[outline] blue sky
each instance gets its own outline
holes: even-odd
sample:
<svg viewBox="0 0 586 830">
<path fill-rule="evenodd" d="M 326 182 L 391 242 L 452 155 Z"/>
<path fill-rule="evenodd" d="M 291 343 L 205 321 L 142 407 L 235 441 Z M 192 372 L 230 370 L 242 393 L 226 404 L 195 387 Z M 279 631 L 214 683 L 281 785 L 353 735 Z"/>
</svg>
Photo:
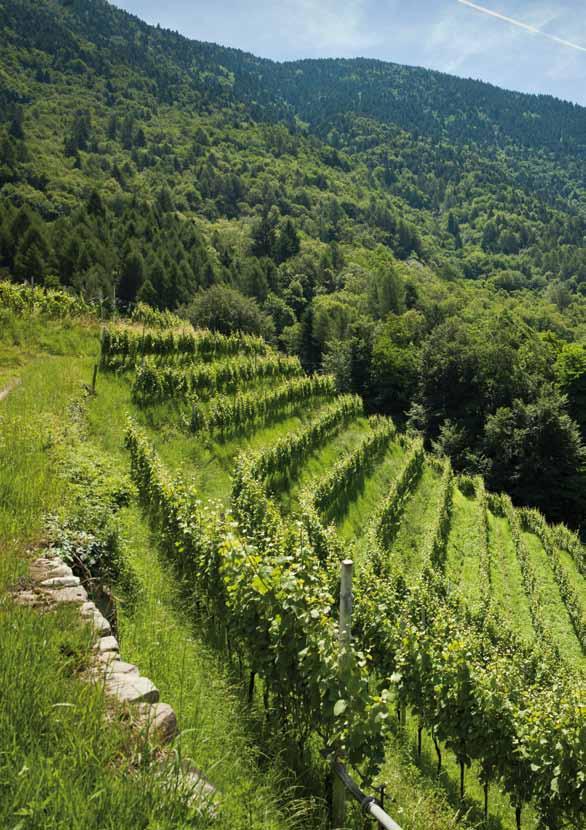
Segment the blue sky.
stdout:
<svg viewBox="0 0 586 830">
<path fill-rule="evenodd" d="M 260 56 L 280 60 L 310 57 L 345 57 L 364 56 L 436 69 L 465 77 L 479 78 L 509 89 L 547 93 L 586 105 L 586 0 L 432 0 L 165 0 L 114 0 L 115 4 L 152 23 L 176 30 L 189 37 L 241 48 Z"/>
</svg>

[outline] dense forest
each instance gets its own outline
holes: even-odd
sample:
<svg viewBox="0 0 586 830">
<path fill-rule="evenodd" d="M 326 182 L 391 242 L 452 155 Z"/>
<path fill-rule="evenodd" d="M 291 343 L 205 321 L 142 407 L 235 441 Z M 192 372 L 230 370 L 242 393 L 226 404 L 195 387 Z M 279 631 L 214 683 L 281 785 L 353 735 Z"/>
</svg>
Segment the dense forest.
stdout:
<svg viewBox="0 0 586 830">
<path fill-rule="evenodd" d="M 369 60 L 317 60 L 279 64 L 150 26 L 100 0 L 1 0 L 0 11 L 0 276 L 67 288 L 100 305 L 105 315 L 143 301 L 223 332 L 238 329 L 262 334 L 309 369 L 333 372 L 340 390 L 363 394 L 369 411 L 391 414 L 424 434 L 429 447 L 450 455 L 458 471 L 484 474 L 490 487 L 508 490 L 516 503 L 540 507 L 550 519 L 581 527 L 586 517 L 586 109 L 545 96 L 528 96 L 437 73 Z"/>
</svg>

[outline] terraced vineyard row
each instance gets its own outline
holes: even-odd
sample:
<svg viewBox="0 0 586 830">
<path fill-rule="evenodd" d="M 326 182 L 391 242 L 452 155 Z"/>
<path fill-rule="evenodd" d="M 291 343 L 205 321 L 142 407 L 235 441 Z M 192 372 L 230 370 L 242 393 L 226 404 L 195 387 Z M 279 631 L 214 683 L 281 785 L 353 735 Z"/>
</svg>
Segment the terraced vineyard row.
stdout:
<svg viewBox="0 0 586 830">
<path fill-rule="evenodd" d="M 579 812 L 578 770 L 582 761 L 578 688 L 583 670 L 583 550 L 569 531 L 541 524 L 539 515 L 516 510 L 505 497 L 487 496 L 482 480 L 456 479 L 448 461 L 427 456 L 419 439 L 397 435 L 390 421 L 364 421 L 357 397 L 337 396 L 331 378 L 289 378 L 289 364 L 266 352 L 258 359 L 274 366 L 251 393 L 239 391 L 247 373 L 230 380 L 232 395 L 213 395 L 222 385 L 209 386 L 210 402 L 197 404 L 196 435 L 184 441 L 213 441 L 221 457 L 224 445 L 234 459 L 230 499 L 234 517 L 201 507 L 205 493 L 190 496 L 165 472 L 144 435 L 132 425 L 128 434 L 135 481 L 178 569 L 210 612 L 226 621 L 226 636 L 264 686 L 282 716 L 304 735 L 313 731 L 367 775 L 380 766 L 389 732 L 388 711 L 392 698 L 404 713 L 410 711 L 433 738 L 441 764 L 441 746 L 453 751 L 460 766 L 462 793 L 466 768 L 472 763 L 484 786 L 494 781 L 508 793 L 519 817 L 522 806 L 531 802 L 547 825 L 554 814 L 575 822 Z M 351 675 L 341 676 L 334 618 L 339 562 L 354 551 L 359 567 L 356 595 L 356 645 L 372 656 L 366 662 L 353 652 Z M 214 376 L 222 361 L 179 367 L 175 361 L 181 347 L 178 340 L 167 353 L 172 368 L 156 367 L 181 386 L 183 377 Z M 301 428 L 270 441 L 270 425 L 285 417 L 292 406 L 309 403 L 312 412 Z M 268 441 L 255 450 L 254 428 L 262 425 Z M 132 340 L 131 352 L 140 355 L 140 347 Z M 181 418 L 170 409 L 181 431 Z"/>
</svg>

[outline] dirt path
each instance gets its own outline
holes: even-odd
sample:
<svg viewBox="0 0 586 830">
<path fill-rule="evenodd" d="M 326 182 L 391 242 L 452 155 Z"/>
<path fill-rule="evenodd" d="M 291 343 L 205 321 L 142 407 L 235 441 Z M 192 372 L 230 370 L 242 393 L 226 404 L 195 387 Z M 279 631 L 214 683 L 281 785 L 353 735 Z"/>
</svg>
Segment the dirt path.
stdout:
<svg viewBox="0 0 586 830">
<path fill-rule="evenodd" d="M 0 390 L 0 403 L 16 388 L 20 385 L 21 381 L 19 378 L 10 382 L 4 389 Z"/>
</svg>

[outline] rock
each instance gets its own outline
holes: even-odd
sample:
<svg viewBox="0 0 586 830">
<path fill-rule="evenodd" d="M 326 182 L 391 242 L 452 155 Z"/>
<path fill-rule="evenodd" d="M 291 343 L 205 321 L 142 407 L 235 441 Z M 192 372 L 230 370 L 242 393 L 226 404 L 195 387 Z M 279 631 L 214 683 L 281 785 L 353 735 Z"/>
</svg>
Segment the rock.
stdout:
<svg viewBox="0 0 586 830">
<path fill-rule="evenodd" d="M 39 595 L 32 591 L 20 591 L 13 594 L 13 600 L 16 605 L 30 607 L 34 608 L 43 605 L 43 600 Z"/>
<path fill-rule="evenodd" d="M 93 602 L 85 602 L 80 609 L 81 616 L 92 623 L 94 630 L 101 638 L 109 635 L 112 633 L 110 623 L 101 613 Z"/>
<path fill-rule="evenodd" d="M 87 593 L 83 587 L 77 586 L 78 587 L 50 588 L 46 588 L 40 589 L 41 595 L 47 598 L 48 601 L 57 604 L 81 604 L 87 601 Z"/>
<path fill-rule="evenodd" d="M 103 668 L 113 661 L 119 660 L 119 653 L 115 651 L 105 652 L 96 654 L 94 659 L 94 663 L 97 669 Z"/>
<path fill-rule="evenodd" d="M 178 732 L 177 719 L 174 710 L 169 704 L 161 703 L 151 704 L 142 704 L 136 705 L 136 719 L 139 726 L 145 730 L 149 738 L 154 738 L 160 743 L 167 743 L 171 742 Z"/>
<path fill-rule="evenodd" d="M 216 789 L 200 770 L 191 766 L 184 769 L 183 779 L 188 791 L 192 803 L 203 813 L 215 818 L 218 812 L 217 795 Z"/>
<path fill-rule="evenodd" d="M 120 674 L 121 675 L 128 675 L 139 676 L 139 669 L 133 664 L 128 663 L 119 659 L 115 659 L 113 660 L 109 660 L 105 662 L 102 671 L 108 676 Z"/>
<path fill-rule="evenodd" d="M 100 654 L 105 654 L 111 652 L 119 652 L 119 646 L 118 642 L 114 636 L 106 636 L 102 638 L 95 644 L 94 649 Z"/>
<path fill-rule="evenodd" d="M 105 683 L 105 690 L 107 694 L 116 699 L 121 703 L 130 704 L 145 702 L 154 703 L 158 702 L 159 698 L 159 691 L 149 679 L 141 676 L 134 676 L 127 674 L 116 674 L 111 677 L 107 677 Z"/>
<path fill-rule="evenodd" d="M 74 576 L 71 568 L 64 563 L 59 557 L 42 557 L 33 561 L 30 566 L 30 574 L 32 579 L 37 582 L 52 578 L 67 577 Z"/>
<path fill-rule="evenodd" d="M 139 674 L 139 669 L 133 664 L 120 660 L 115 660 L 109 662 L 109 667 L 113 674 L 128 674 L 138 676 Z"/>
<path fill-rule="evenodd" d="M 72 576 L 67 576 L 51 577 L 40 582 L 40 587 L 45 588 L 62 588 L 75 587 L 80 585 L 80 581 L 78 577 Z"/>
<path fill-rule="evenodd" d="M 111 652 L 107 655 L 113 659 L 98 659 L 89 671 L 90 678 L 112 681 L 118 678 L 133 677 L 139 677 L 139 671 L 136 666 L 118 659 L 119 654 Z"/>
</svg>

